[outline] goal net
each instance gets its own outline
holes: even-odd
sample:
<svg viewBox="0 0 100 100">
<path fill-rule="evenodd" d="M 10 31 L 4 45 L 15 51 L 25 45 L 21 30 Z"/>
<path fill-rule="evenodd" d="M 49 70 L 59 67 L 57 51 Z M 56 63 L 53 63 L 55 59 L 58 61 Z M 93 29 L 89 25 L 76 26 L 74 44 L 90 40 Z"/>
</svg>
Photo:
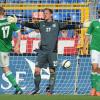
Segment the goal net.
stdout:
<svg viewBox="0 0 100 100">
<path fill-rule="evenodd" d="M 71 67 L 68 69 L 63 68 L 59 63 L 56 69 L 56 80 L 54 89 L 54 93 L 57 94 L 89 94 L 89 93 L 91 86 L 90 80 L 91 66 L 89 50 L 87 44 L 87 49 L 86 54 L 88 55 L 83 55 L 83 49 L 82 49 L 84 42 L 84 38 L 87 28 L 80 28 L 82 29 L 64 30 L 60 31 L 59 37 L 58 48 L 58 62 L 62 62 L 64 60 L 69 60 L 71 63 Z M 15 14 L 17 16 L 18 20 L 17 26 L 21 28 L 20 21 L 31 21 L 36 20 L 34 21 L 39 21 L 43 20 L 43 14 L 42 10 L 47 7 L 53 9 L 54 12 L 53 15 L 54 20 L 57 20 L 61 22 L 65 22 L 69 21 L 70 23 L 73 22 L 78 22 L 82 23 L 87 20 L 91 20 L 96 18 L 96 10 L 99 5 L 100 1 L 98 0 L 48 0 L 0 0 L 0 6 L 3 6 L 6 10 L 6 14 L 7 16 Z M 36 30 L 25 27 L 22 33 L 20 45 L 20 54 L 15 54 L 14 52 L 10 53 L 10 67 L 15 76 L 18 83 L 21 87 L 23 89 L 24 93 L 28 93 L 30 91 L 34 88 L 34 74 L 35 64 L 37 56 L 37 54 L 34 50 L 38 49 L 38 45 L 41 39 L 40 40 L 40 35 L 39 30 Z M 10 82 L 6 79 L 5 75 L 0 72 L 0 93 L 13 93 L 14 89 L 11 86 Z M 46 86 L 47 86 L 49 77 L 50 77 L 49 68 L 47 67 L 46 69 L 42 69 L 41 72 L 41 76 L 42 80 L 40 86 L 40 91 L 42 95 L 43 93 L 44 95 Z M 15 32 L 13 35 L 13 40 L 12 42 L 13 46 L 16 41 L 17 34 Z"/>
</svg>

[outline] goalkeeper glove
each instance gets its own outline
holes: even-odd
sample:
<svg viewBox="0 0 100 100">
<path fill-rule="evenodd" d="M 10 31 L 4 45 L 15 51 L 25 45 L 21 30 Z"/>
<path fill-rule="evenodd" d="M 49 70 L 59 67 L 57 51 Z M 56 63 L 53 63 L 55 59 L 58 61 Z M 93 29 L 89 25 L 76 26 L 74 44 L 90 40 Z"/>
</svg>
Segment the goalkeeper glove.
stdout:
<svg viewBox="0 0 100 100">
<path fill-rule="evenodd" d="M 17 23 L 17 18 L 14 14 L 12 18 L 12 16 L 8 16 L 7 18 L 8 22 L 13 23 Z"/>
<path fill-rule="evenodd" d="M 88 21 L 88 20 L 84 22 L 83 25 L 84 28 L 88 28 L 90 26 L 91 22 L 92 21 Z"/>
</svg>

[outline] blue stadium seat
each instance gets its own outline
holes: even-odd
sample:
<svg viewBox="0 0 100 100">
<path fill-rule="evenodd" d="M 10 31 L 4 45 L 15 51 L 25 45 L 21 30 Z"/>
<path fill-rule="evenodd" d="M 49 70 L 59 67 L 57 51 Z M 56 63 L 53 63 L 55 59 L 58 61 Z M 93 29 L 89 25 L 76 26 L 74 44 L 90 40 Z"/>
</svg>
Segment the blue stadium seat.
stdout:
<svg viewBox="0 0 100 100">
<path fill-rule="evenodd" d="M 23 12 L 23 16 L 32 17 L 32 12 L 34 11 L 30 10 L 24 10 Z"/>
<path fill-rule="evenodd" d="M 66 20 L 67 18 L 67 14 L 65 13 L 61 14 L 63 13 L 59 12 L 59 20 L 62 21 Z"/>
<path fill-rule="evenodd" d="M 85 0 L 59 0 L 60 3 L 76 3 L 85 2 Z"/>
<path fill-rule="evenodd" d="M 4 1 L 5 0 L 0 0 L 0 3 L 3 3 Z"/>
<path fill-rule="evenodd" d="M 62 13 L 59 13 L 59 20 L 62 21 L 63 21 L 63 17 Z"/>
<path fill-rule="evenodd" d="M 68 3 L 68 0 L 59 0 L 60 3 Z"/>
<path fill-rule="evenodd" d="M 21 1 L 20 0 L 6 0 L 6 2 L 8 2 L 8 3 L 11 2 L 11 3 L 20 3 Z M 4 0 L 5 1 L 5 0 Z"/>
<path fill-rule="evenodd" d="M 99 9 L 100 9 L 100 4 L 98 4 L 96 8 Z"/>
<path fill-rule="evenodd" d="M 43 3 L 58 3 L 58 0 L 40 0 L 42 4 Z"/>
<path fill-rule="evenodd" d="M 27 3 L 38 3 L 40 1 L 38 0 L 22 0 L 22 2 Z"/>
<path fill-rule="evenodd" d="M 78 0 L 79 3 L 84 3 L 86 1 L 84 0 Z"/>
<path fill-rule="evenodd" d="M 59 0 L 59 3 L 67 3 L 67 1 L 61 0 Z"/>
<path fill-rule="evenodd" d="M 11 15 L 15 14 L 16 16 L 16 12 L 20 10 L 7 10 L 6 15 Z"/>
<path fill-rule="evenodd" d="M 71 20 L 74 22 L 75 21 L 76 23 L 76 14 L 72 14 L 71 16 Z"/>
<path fill-rule="evenodd" d="M 54 14 L 53 12 L 53 19 L 55 20 L 59 20 L 59 14 L 55 12 Z"/>
<path fill-rule="evenodd" d="M 59 3 L 57 2 L 64 3 L 78 3 L 76 2 L 81 3 L 85 2 L 85 0 L 0 0 L 0 3 L 2 3 L 6 1 L 7 2 L 17 3 L 24 2 L 28 3 L 26 2 L 30 3 L 34 2 L 35 3 L 41 2 L 42 3 Z"/>
</svg>

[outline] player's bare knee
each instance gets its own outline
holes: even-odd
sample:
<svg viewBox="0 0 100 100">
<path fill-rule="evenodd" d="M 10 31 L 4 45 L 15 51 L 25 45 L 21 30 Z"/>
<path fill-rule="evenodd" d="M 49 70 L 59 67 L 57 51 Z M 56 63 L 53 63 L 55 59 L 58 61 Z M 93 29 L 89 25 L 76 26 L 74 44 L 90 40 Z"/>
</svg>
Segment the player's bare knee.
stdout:
<svg viewBox="0 0 100 100">
<path fill-rule="evenodd" d="M 50 73 L 55 73 L 55 68 L 50 68 Z"/>
<path fill-rule="evenodd" d="M 6 73 L 10 71 L 9 67 L 2 67 L 4 73 Z"/>
<path fill-rule="evenodd" d="M 100 66 L 98 69 L 98 73 L 100 74 Z"/>
<path fill-rule="evenodd" d="M 97 72 L 98 70 L 98 64 L 92 64 L 92 70 L 93 72 Z"/>
<path fill-rule="evenodd" d="M 41 69 L 38 67 L 36 67 L 35 70 L 35 74 L 38 75 L 40 74 Z"/>
</svg>

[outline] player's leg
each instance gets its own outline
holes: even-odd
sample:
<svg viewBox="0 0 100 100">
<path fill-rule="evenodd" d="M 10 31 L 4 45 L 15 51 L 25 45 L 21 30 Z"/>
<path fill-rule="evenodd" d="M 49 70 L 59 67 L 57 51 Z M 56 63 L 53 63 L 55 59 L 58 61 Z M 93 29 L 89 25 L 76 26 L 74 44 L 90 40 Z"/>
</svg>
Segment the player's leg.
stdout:
<svg viewBox="0 0 100 100">
<path fill-rule="evenodd" d="M 99 66 L 97 76 L 96 89 L 96 95 L 99 96 L 100 96 L 100 68 Z"/>
<path fill-rule="evenodd" d="M 98 67 L 97 76 L 96 89 L 96 95 L 99 96 L 100 96 L 100 53 L 99 51 L 98 58 Z"/>
<path fill-rule="evenodd" d="M 53 92 L 54 87 L 55 83 L 55 68 L 50 68 L 50 76 L 49 83 L 46 89 L 47 95 L 51 95 Z"/>
<path fill-rule="evenodd" d="M 12 86 L 16 88 L 15 94 L 22 94 L 22 90 L 21 89 L 16 82 L 16 80 L 9 68 L 8 65 L 9 67 L 9 58 L 8 53 L 2 52 L 0 52 L 0 63 L 2 67 L 2 69 L 5 74 L 5 75 L 11 83 L 12 85 Z"/>
<path fill-rule="evenodd" d="M 29 94 L 34 94 L 32 95 L 39 93 L 39 88 L 40 90 L 39 86 L 41 81 L 41 77 L 40 72 L 42 67 L 43 69 L 43 67 L 46 62 L 46 53 L 43 51 L 39 51 L 39 53 L 37 59 L 35 71 L 34 75 L 34 79 L 35 89 Z"/>
<path fill-rule="evenodd" d="M 92 66 L 91 79 L 91 84 L 92 88 L 90 92 L 91 97 L 92 96 L 95 96 L 96 94 L 96 84 L 97 78 L 98 64 L 98 52 L 94 50 L 92 50 L 91 53 L 91 60 Z"/>
<path fill-rule="evenodd" d="M 41 69 L 40 67 L 36 66 L 34 76 L 34 80 L 35 88 L 32 93 L 33 95 L 37 93 L 38 93 L 39 89 L 39 86 L 41 81 L 41 77 L 40 73 Z"/>
<path fill-rule="evenodd" d="M 48 56 L 49 65 L 50 71 L 50 77 L 48 87 L 46 89 L 47 94 L 49 95 L 53 93 L 53 91 L 55 83 L 55 75 L 56 77 L 55 73 L 55 69 L 57 65 L 57 54 L 53 52 L 54 53 L 49 53 Z"/>
</svg>

